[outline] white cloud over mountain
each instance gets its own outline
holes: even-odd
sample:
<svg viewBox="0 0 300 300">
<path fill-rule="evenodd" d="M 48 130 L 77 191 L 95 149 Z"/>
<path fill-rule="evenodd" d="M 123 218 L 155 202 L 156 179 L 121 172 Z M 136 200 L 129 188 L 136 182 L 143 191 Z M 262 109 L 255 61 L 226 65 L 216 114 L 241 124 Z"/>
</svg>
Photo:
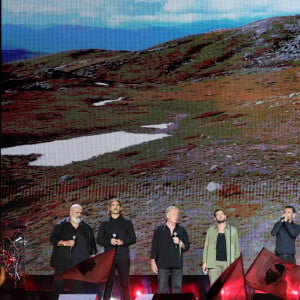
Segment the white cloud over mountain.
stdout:
<svg viewBox="0 0 300 300">
<path fill-rule="evenodd" d="M 236 19 L 244 17 L 255 18 L 263 18 L 300 13 L 300 1 L 290 0 L 255 0 L 251 1 L 239 0 L 139 0 L 47 0 L 43 1 L 37 0 L 2 0 L 2 24 L 14 24 L 43 25 L 66 24 L 119 28 L 131 28 L 135 26 L 169 26 L 175 24 L 196 22 L 206 20 L 231 19 Z"/>
</svg>

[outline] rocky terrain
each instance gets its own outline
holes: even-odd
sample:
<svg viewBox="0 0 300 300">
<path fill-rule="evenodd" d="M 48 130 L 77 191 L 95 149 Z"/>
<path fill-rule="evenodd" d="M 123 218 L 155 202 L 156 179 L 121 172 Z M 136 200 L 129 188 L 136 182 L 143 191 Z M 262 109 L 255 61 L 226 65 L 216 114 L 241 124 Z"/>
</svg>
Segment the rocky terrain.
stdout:
<svg viewBox="0 0 300 300">
<path fill-rule="evenodd" d="M 23 156 L 2 155 L 1 185 L 2 235 L 12 236 L 18 223 L 26 238 L 26 272 L 30 274 L 48 274 L 52 272 L 49 263 L 51 248 L 48 238 L 54 224 L 66 215 L 71 204 L 77 202 L 84 206 L 86 218 L 96 232 L 100 221 L 105 218 L 108 199 L 115 194 L 123 201 L 126 216 L 133 220 L 139 242 L 132 247 L 132 274 L 150 274 L 149 261 L 150 242 L 154 228 L 164 220 L 164 209 L 172 203 L 181 208 L 181 222 L 187 229 L 192 245 L 185 258 L 185 274 L 199 274 L 206 229 L 212 222 L 212 211 L 218 207 L 224 208 L 231 221 L 239 230 L 242 251 L 246 270 L 263 245 L 273 251 L 275 240 L 270 235 L 270 230 L 287 203 L 299 207 L 300 192 L 299 127 L 300 113 L 300 48 L 299 43 L 300 15 L 262 20 L 243 27 L 186 37 L 137 52 L 109 51 L 90 49 L 76 50 L 2 65 L 2 148 L 121 131 L 140 133 L 169 133 L 168 139 L 157 140 L 59 167 L 29 166 L 38 156 L 38 152 Z M 172 123 L 166 129 L 148 129 L 142 125 Z M 120 97 L 124 100 L 96 107 L 94 103 Z M 296 246 L 300 254 L 299 240 Z"/>
</svg>

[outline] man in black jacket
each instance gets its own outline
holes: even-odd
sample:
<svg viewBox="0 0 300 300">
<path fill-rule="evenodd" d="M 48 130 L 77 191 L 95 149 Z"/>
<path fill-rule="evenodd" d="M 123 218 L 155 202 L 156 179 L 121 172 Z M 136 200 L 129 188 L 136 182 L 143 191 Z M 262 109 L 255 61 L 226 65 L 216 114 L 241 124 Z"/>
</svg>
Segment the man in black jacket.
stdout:
<svg viewBox="0 0 300 300">
<path fill-rule="evenodd" d="M 130 263 L 129 246 L 136 243 L 136 236 L 133 225 L 131 221 L 123 217 L 121 202 L 116 198 L 114 198 L 110 201 L 108 210 L 109 218 L 105 220 L 100 224 L 97 236 L 97 243 L 101 246 L 103 246 L 105 251 L 108 251 L 116 247 L 116 253 L 115 260 L 112 266 L 110 277 L 106 283 L 103 298 L 103 300 L 110 300 L 114 283 L 115 273 L 117 269 L 122 295 L 122 300 L 130 300 L 129 279 Z"/>
<path fill-rule="evenodd" d="M 53 249 L 50 264 L 55 270 L 55 277 L 56 277 L 77 264 L 89 258 L 97 252 L 96 244 L 92 228 L 87 223 L 82 220 L 83 212 L 83 208 L 78 204 L 73 204 L 70 209 L 70 216 L 56 224 L 50 236 L 50 242 L 53 246 Z M 71 280 L 72 292 L 81 293 L 86 292 L 86 283 L 79 281 Z M 66 286 L 66 280 L 54 280 L 54 292 L 59 293 L 63 293 Z"/>
<path fill-rule="evenodd" d="M 275 252 L 277 256 L 291 263 L 296 264 L 296 260 L 295 256 L 296 252 L 295 241 L 300 232 L 300 225 L 294 223 L 294 219 L 296 215 L 296 209 L 292 206 L 286 206 L 283 215 L 280 220 L 276 222 L 271 232 L 271 236 L 276 236 L 276 245 Z"/>
<path fill-rule="evenodd" d="M 183 271 L 183 253 L 189 249 L 190 245 L 188 235 L 184 227 L 178 224 L 179 210 L 176 206 L 169 206 L 166 211 L 166 217 L 167 221 L 156 228 L 153 236 L 151 250 L 151 268 L 154 273 L 158 274 L 158 289 L 157 293 L 168 293 L 168 283 L 169 275 L 171 272 L 172 278 L 172 293 L 181 293 Z"/>
</svg>

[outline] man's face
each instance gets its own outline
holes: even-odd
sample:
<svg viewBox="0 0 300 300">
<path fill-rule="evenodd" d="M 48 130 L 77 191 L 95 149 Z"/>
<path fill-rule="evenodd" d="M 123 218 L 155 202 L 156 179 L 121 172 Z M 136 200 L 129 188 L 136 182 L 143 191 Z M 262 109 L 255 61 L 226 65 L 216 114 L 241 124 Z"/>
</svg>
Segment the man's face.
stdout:
<svg viewBox="0 0 300 300">
<path fill-rule="evenodd" d="M 295 215 L 292 208 L 285 208 L 284 214 L 288 220 L 292 220 L 295 216 Z"/>
<path fill-rule="evenodd" d="M 112 201 L 110 205 L 110 206 L 109 210 L 111 214 L 117 215 L 120 214 L 121 210 L 121 206 L 118 201 Z"/>
<path fill-rule="evenodd" d="M 219 223 L 224 223 L 226 220 L 226 216 L 222 210 L 220 210 L 216 212 L 215 215 L 215 220 Z"/>
<path fill-rule="evenodd" d="M 179 210 L 177 209 L 171 209 L 167 214 L 167 220 L 172 223 L 177 223 L 179 218 Z"/>
<path fill-rule="evenodd" d="M 70 211 L 70 215 L 71 219 L 74 223 L 79 224 L 81 222 L 82 218 L 83 209 L 80 207 L 76 207 L 74 208 Z"/>
</svg>

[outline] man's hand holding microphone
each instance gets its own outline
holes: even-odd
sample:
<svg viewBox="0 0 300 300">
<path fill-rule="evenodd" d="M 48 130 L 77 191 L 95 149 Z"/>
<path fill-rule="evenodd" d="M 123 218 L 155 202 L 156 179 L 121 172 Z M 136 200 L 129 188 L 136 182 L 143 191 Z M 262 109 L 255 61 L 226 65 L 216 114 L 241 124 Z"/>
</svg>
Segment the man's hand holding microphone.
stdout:
<svg viewBox="0 0 300 300">
<path fill-rule="evenodd" d="M 111 245 L 118 246 L 120 246 L 124 244 L 124 242 L 122 240 L 118 239 L 118 237 L 116 233 L 114 233 L 113 232 L 112 237 L 110 240 Z"/>
</svg>

